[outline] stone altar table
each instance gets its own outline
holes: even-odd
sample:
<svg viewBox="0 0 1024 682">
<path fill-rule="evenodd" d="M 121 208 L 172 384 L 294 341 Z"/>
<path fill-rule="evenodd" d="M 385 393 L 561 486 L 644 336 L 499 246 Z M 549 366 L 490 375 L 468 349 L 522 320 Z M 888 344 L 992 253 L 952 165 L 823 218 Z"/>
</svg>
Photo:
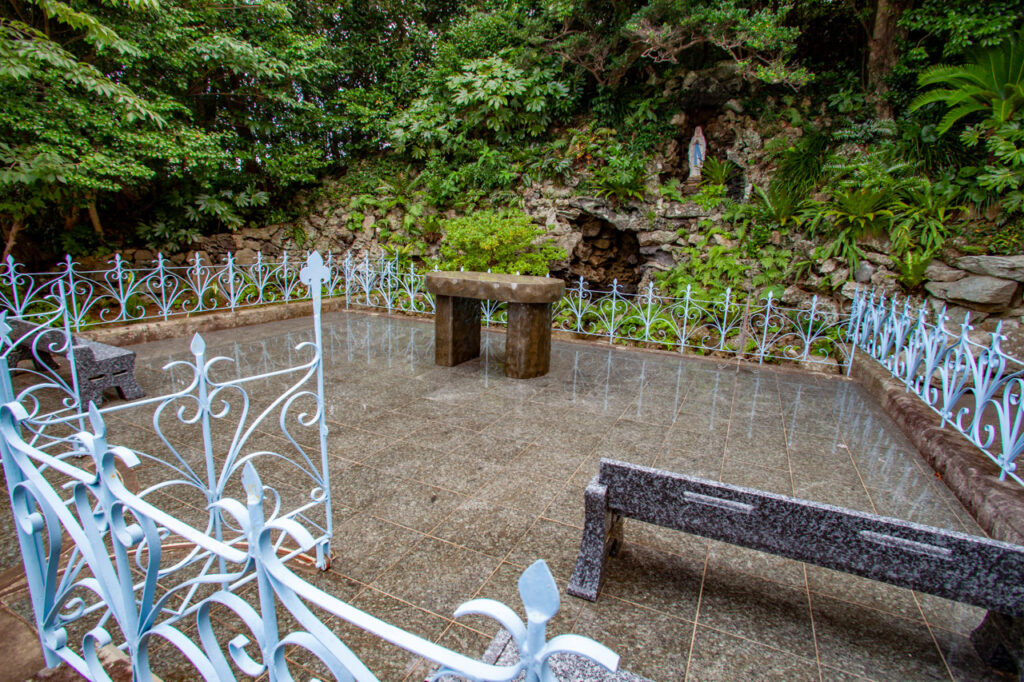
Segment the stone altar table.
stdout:
<svg viewBox="0 0 1024 682">
<path fill-rule="evenodd" d="M 430 272 L 426 278 L 426 289 L 435 296 L 435 363 L 442 366 L 455 366 L 480 355 L 481 300 L 508 301 L 505 376 L 522 379 L 543 376 L 549 371 L 551 339 L 551 304 L 559 300 L 564 292 L 564 283 L 560 280 L 542 277 L 472 272 Z"/>
</svg>

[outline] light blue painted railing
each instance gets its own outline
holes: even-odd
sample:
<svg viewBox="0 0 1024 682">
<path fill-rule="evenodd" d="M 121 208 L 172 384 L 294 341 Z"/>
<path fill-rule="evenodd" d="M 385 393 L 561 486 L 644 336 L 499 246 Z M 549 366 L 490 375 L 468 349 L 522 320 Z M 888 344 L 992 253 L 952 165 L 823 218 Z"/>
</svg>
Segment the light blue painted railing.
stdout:
<svg viewBox="0 0 1024 682">
<path fill-rule="evenodd" d="M 729 290 L 716 299 L 704 299 L 687 290 L 682 297 L 662 296 L 651 283 L 640 293 L 626 293 L 616 281 L 608 292 L 593 289 L 580 277 L 554 307 L 554 327 L 559 330 L 671 350 L 744 357 L 752 360 L 834 364 L 840 360 L 839 345 L 848 318 L 833 308 L 821 306 L 815 296 L 802 308 L 785 307 L 773 297 L 762 298 Z M 58 285 L 66 291 L 69 326 L 76 331 L 89 326 L 171 317 L 309 299 L 310 290 L 299 281 L 297 263 L 286 254 L 280 261 L 268 261 L 259 253 L 254 263 L 241 264 L 229 253 L 225 264 L 207 264 L 197 258 L 189 265 L 173 266 L 160 255 L 151 268 L 131 268 L 117 255 L 106 270 L 86 271 L 68 257 L 55 273 L 28 273 L 10 258 L 0 268 L 0 305 L 16 315 L 49 310 Z M 395 260 L 327 255 L 324 297 L 343 297 L 347 304 L 415 314 L 433 314 L 433 298 L 425 289 L 425 275 L 409 266 L 401 268 Z M 506 324 L 506 304 L 490 301 L 483 304 L 483 319 L 489 326 Z"/>
<path fill-rule="evenodd" d="M 943 426 L 950 425 L 965 436 L 999 466 L 1001 479 L 1009 478 L 1024 486 L 1024 481 L 1018 476 L 1016 460 L 1024 448 L 1024 363 L 1006 354 L 1001 347 L 1004 337 L 1000 328 L 988 335 L 988 343 L 979 343 L 972 339 L 969 314 L 962 324 L 950 326 L 945 308 L 933 316 L 925 306 L 916 307 L 860 291 L 853 301 L 847 336 L 858 348 L 876 360 L 941 417 Z"/>
<path fill-rule="evenodd" d="M 151 680 L 150 649 L 159 640 L 176 649 L 204 680 L 220 680 L 267 675 L 271 680 L 292 680 L 285 651 L 303 650 L 339 680 L 374 680 L 373 675 L 323 622 L 325 612 L 437 664 L 436 678 L 452 675 L 484 680 L 510 680 L 525 671 L 527 680 L 549 679 L 548 658 L 559 653 L 579 654 L 613 670 L 619 658 L 602 645 L 574 634 L 546 638 L 546 624 L 559 610 L 558 588 L 542 560 L 525 570 L 518 584 L 528 618 L 524 624 L 510 607 L 491 600 L 471 600 L 457 609 L 455 615 L 479 614 L 493 618 L 512 634 L 521 654 L 517 663 L 501 667 L 477 661 L 388 624 L 311 585 L 292 570 L 295 561 L 329 567 L 332 526 L 324 402 L 320 292 L 330 273 L 319 254 L 311 254 L 294 279 L 313 296 L 313 338 L 296 344 L 297 365 L 228 379 L 227 358 L 209 358 L 198 334 L 190 345 L 194 361 L 173 361 L 167 367 L 184 387 L 163 396 L 82 411 L 74 387 L 53 367 L 8 366 L 8 357 L 18 344 L 30 347 L 35 360 L 42 360 L 40 351 L 65 352 L 71 329 L 66 299 L 48 299 L 49 314 L 66 321 L 60 336 L 11 339 L 4 317 L 0 315 L 0 382 L 7 400 L 0 408 L 0 451 L 37 626 L 47 665 L 66 663 L 91 680 L 110 680 L 100 663 L 100 649 L 113 644 L 129 654 L 135 679 Z M 146 448 L 115 446 L 106 439 L 108 421 L 130 421 L 149 410 L 159 445 Z M 234 614 L 248 631 L 221 637 L 224 609 Z M 274 389 L 262 406 L 250 389 L 262 383 Z M 139 480 L 138 491 L 125 483 L 134 473 Z M 282 451 L 267 449 L 274 443 L 288 442 Z M 193 618 L 198 628 L 188 635 Z"/>
</svg>

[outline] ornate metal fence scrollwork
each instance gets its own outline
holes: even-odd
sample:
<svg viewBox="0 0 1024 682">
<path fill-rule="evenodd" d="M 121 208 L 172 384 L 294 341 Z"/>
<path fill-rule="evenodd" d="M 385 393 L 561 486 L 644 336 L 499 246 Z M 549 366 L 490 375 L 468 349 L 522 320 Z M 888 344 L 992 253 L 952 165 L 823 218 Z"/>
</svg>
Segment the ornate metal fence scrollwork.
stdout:
<svg viewBox="0 0 1024 682">
<path fill-rule="evenodd" d="M 167 365 L 181 388 L 166 395 L 81 412 L 73 390 L 53 368 L 22 367 L 47 379 L 22 388 L 5 372 L 5 404 L 0 407 L 0 450 L 36 622 L 47 665 L 66 663 L 91 680 L 109 680 L 98 655 L 103 646 L 117 646 L 130 655 L 134 679 L 151 680 L 154 643 L 160 641 L 177 650 L 204 680 L 226 680 L 241 676 L 292 679 L 285 653 L 301 650 L 339 679 L 376 679 L 317 614 L 328 613 L 437 664 L 437 678 L 455 675 L 471 679 L 510 680 L 526 670 L 527 679 L 548 679 L 548 658 L 557 653 L 578 653 L 614 670 L 619 657 L 596 642 L 570 634 L 546 640 L 545 625 L 558 610 L 558 588 L 542 561 L 528 568 L 519 583 L 528 618 L 523 624 L 508 606 L 489 600 L 472 600 L 455 613 L 488 615 L 510 631 L 519 647 L 520 661 L 507 667 L 482 663 L 386 623 L 311 585 L 292 570 L 294 561 L 315 562 L 322 570 L 329 566 L 332 523 L 322 365 L 321 294 L 333 277 L 329 266 L 314 252 L 299 271 L 283 262 L 279 271 L 262 264 L 260 272 L 287 284 L 283 296 L 296 297 L 299 286 L 313 298 L 313 333 L 294 347 L 299 363 L 248 377 L 231 371 L 228 358 L 209 356 L 202 336 L 194 336 L 190 358 Z M 69 339 L 71 319 L 62 301 L 51 301 L 46 314 L 64 322 L 64 328 L 44 328 L 44 336 L 15 339 L 0 315 L 3 343 L 0 364 L 26 342 L 37 360 Z M 108 425 L 117 421 L 128 440 L 141 410 L 150 414 L 158 444 L 149 439 L 115 446 L 108 439 Z M 243 632 L 222 637 L 224 610 L 240 621 Z M 207 279 L 201 264 L 192 271 L 196 279 Z M 58 398 L 40 397 L 44 383 Z M 268 296 L 252 283 L 252 296 Z M 241 282 L 233 273 L 226 282 Z"/>
<path fill-rule="evenodd" d="M 742 357 L 753 360 L 832 364 L 842 361 L 840 349 L 849 318 L 833 308 L 824 308 L 815 297 L 801 308 L 786 308 L 771 296 L 761 300 L 753 294 L 729 290 L 717 298 L 700 298 L 688 288 L 682 297 L 668 297 L 656 292 L 652 282 L 640 293 L 626 293 L 616 280 L 608 292 L 591 287 L 580 278 L 554 307 L 554 327 L 564 331 L 673 350 Z M 110 262 L 109 270 L 85 271 L 68 256 L 56 273 L 28 273 L 10 258 L 0 266 L 0 305 L 16 316 L 27 310 L 52 310 L 58 298 L 56 288 L 61 285 L 69 293 L 64 311 L 73 332 L 89 326 L 178 316 L 309 299 L 311 290 L 301 282 L 293 261 L 286 253 L 280 261 L 271 261 L 258 253 L 252 263 L 240 264 L 231 253 L 221 265 L 203 263 L 198 256 L 189 264 L 174 266 L 159 255 L 151 268 L 131 268 L 117 255 Z M 348 253 L 342 256 L 327 254 L 324 296 L 344 298 L 345 304 L 413 314 L 434 314 L 434 300 L 425 288 L 425 274 L 395 260 Z M 481 316 L 487 325 L 506 325 L 507 314 L 504 303 L 484 301 Z"/>
<path fill-rule="evenodd" d="M 704 299 L 694 296 L 689 286 L 680 299 L 657 294 L 651 282 L 643 293 L 629 294 L 623 292 L 616 281 L 608 293 L 592 289 L 580 278 L 556 306 L 554 315 L 556 328 L 578 334 L 605 337 L 610 343 L 626 341 L 682 352 L 746 357 L 758 361 L 796 361 L 808 363 L 839 363 L 847 318 L 837 310 L 821 308 L 815 296 L 806 308 L 785 308 L 770 295 L 761 301 L 748 294 L 741 299 L 730 289 L 717 299 Z"/>
<path fill-rule="evenodd" d="M 1024 363 L 1006 354 L 1001 347 L 1004 337 L 999 326 L 985 341 L 973 335 L 969 314 L 960 325 L 952 325 L 944 309 L 932 316 L 924 306 L 917 308 L 868 293 L 858 293 L 853 303 L 847 334 L 853 344 L 876 360 L 941 417 L 944 426 L 948 424 L 965 436 L 999 466 L 1001 479 L 1009 478 L 1024 486 L 1024 481 L 1017 473 L 1017 459 L 1024 448 Z"/>
</svg>

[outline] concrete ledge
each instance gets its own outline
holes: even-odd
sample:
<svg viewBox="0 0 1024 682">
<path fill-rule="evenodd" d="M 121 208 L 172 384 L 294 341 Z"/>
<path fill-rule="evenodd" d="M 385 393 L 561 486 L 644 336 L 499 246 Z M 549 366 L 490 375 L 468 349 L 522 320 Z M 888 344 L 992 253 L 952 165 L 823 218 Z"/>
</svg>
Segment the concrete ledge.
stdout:
<svg viewBox="0 0 1024 682">
<path fill-rule="evenodd" d="M 1024 544 L 1024 489 L 1013 481 L 999 481 L 999 468 L 965 437 L 951 427 L 941 428 L 941 419 L 914 394 L 906 391 L 905 386 L 890 375 L 888 371 L 873 359 L 861 353 L 856 353 L 851 374 L 884 409 L 940 476 L 942 480 L 974 517 L 983 530 L 992 538 L 1014 544 Z"/>
<path fill-rule="evenodd" d="M 234 311 L 203 313 L 187 316 L 177 316 L 164 320 L 134 323 L 112 327 L 103 327 L 86 329 L 78 335 L 94 341 L 114 346 L 125 346 L 182 337 L 189 337 L 195 334 L 230 329 L 238 327 L 312 316 L 312 301 L 300 301 L 287 304 L 268 304 L 260 307 L 246 308 Z M 321 312 L 333 312 L 345 309 L 345 298 L 324 299 Z"/>
</svg>

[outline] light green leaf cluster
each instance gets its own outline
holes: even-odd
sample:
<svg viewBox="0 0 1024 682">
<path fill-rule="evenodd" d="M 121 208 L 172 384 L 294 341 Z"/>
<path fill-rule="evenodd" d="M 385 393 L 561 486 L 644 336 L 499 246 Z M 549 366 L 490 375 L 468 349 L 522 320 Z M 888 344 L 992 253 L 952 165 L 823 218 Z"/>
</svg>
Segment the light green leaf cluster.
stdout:
<svg viewBox="0 0 1024 682">
<path fill-rule="evenodd" d="M 551 262 L 567 258 L 567 254 L 551 240 L 540 240 L 544 232 L 528 216 L 520 212 L 477 211 L 465 216 L 441 221 L 440 226 L 445 234 L 440 253 L 441 257 L 438 266 L 445 270 L 457 270 L 463 267 L 467 270 L 538 275 L 546 275 Z"/>
</svg>

